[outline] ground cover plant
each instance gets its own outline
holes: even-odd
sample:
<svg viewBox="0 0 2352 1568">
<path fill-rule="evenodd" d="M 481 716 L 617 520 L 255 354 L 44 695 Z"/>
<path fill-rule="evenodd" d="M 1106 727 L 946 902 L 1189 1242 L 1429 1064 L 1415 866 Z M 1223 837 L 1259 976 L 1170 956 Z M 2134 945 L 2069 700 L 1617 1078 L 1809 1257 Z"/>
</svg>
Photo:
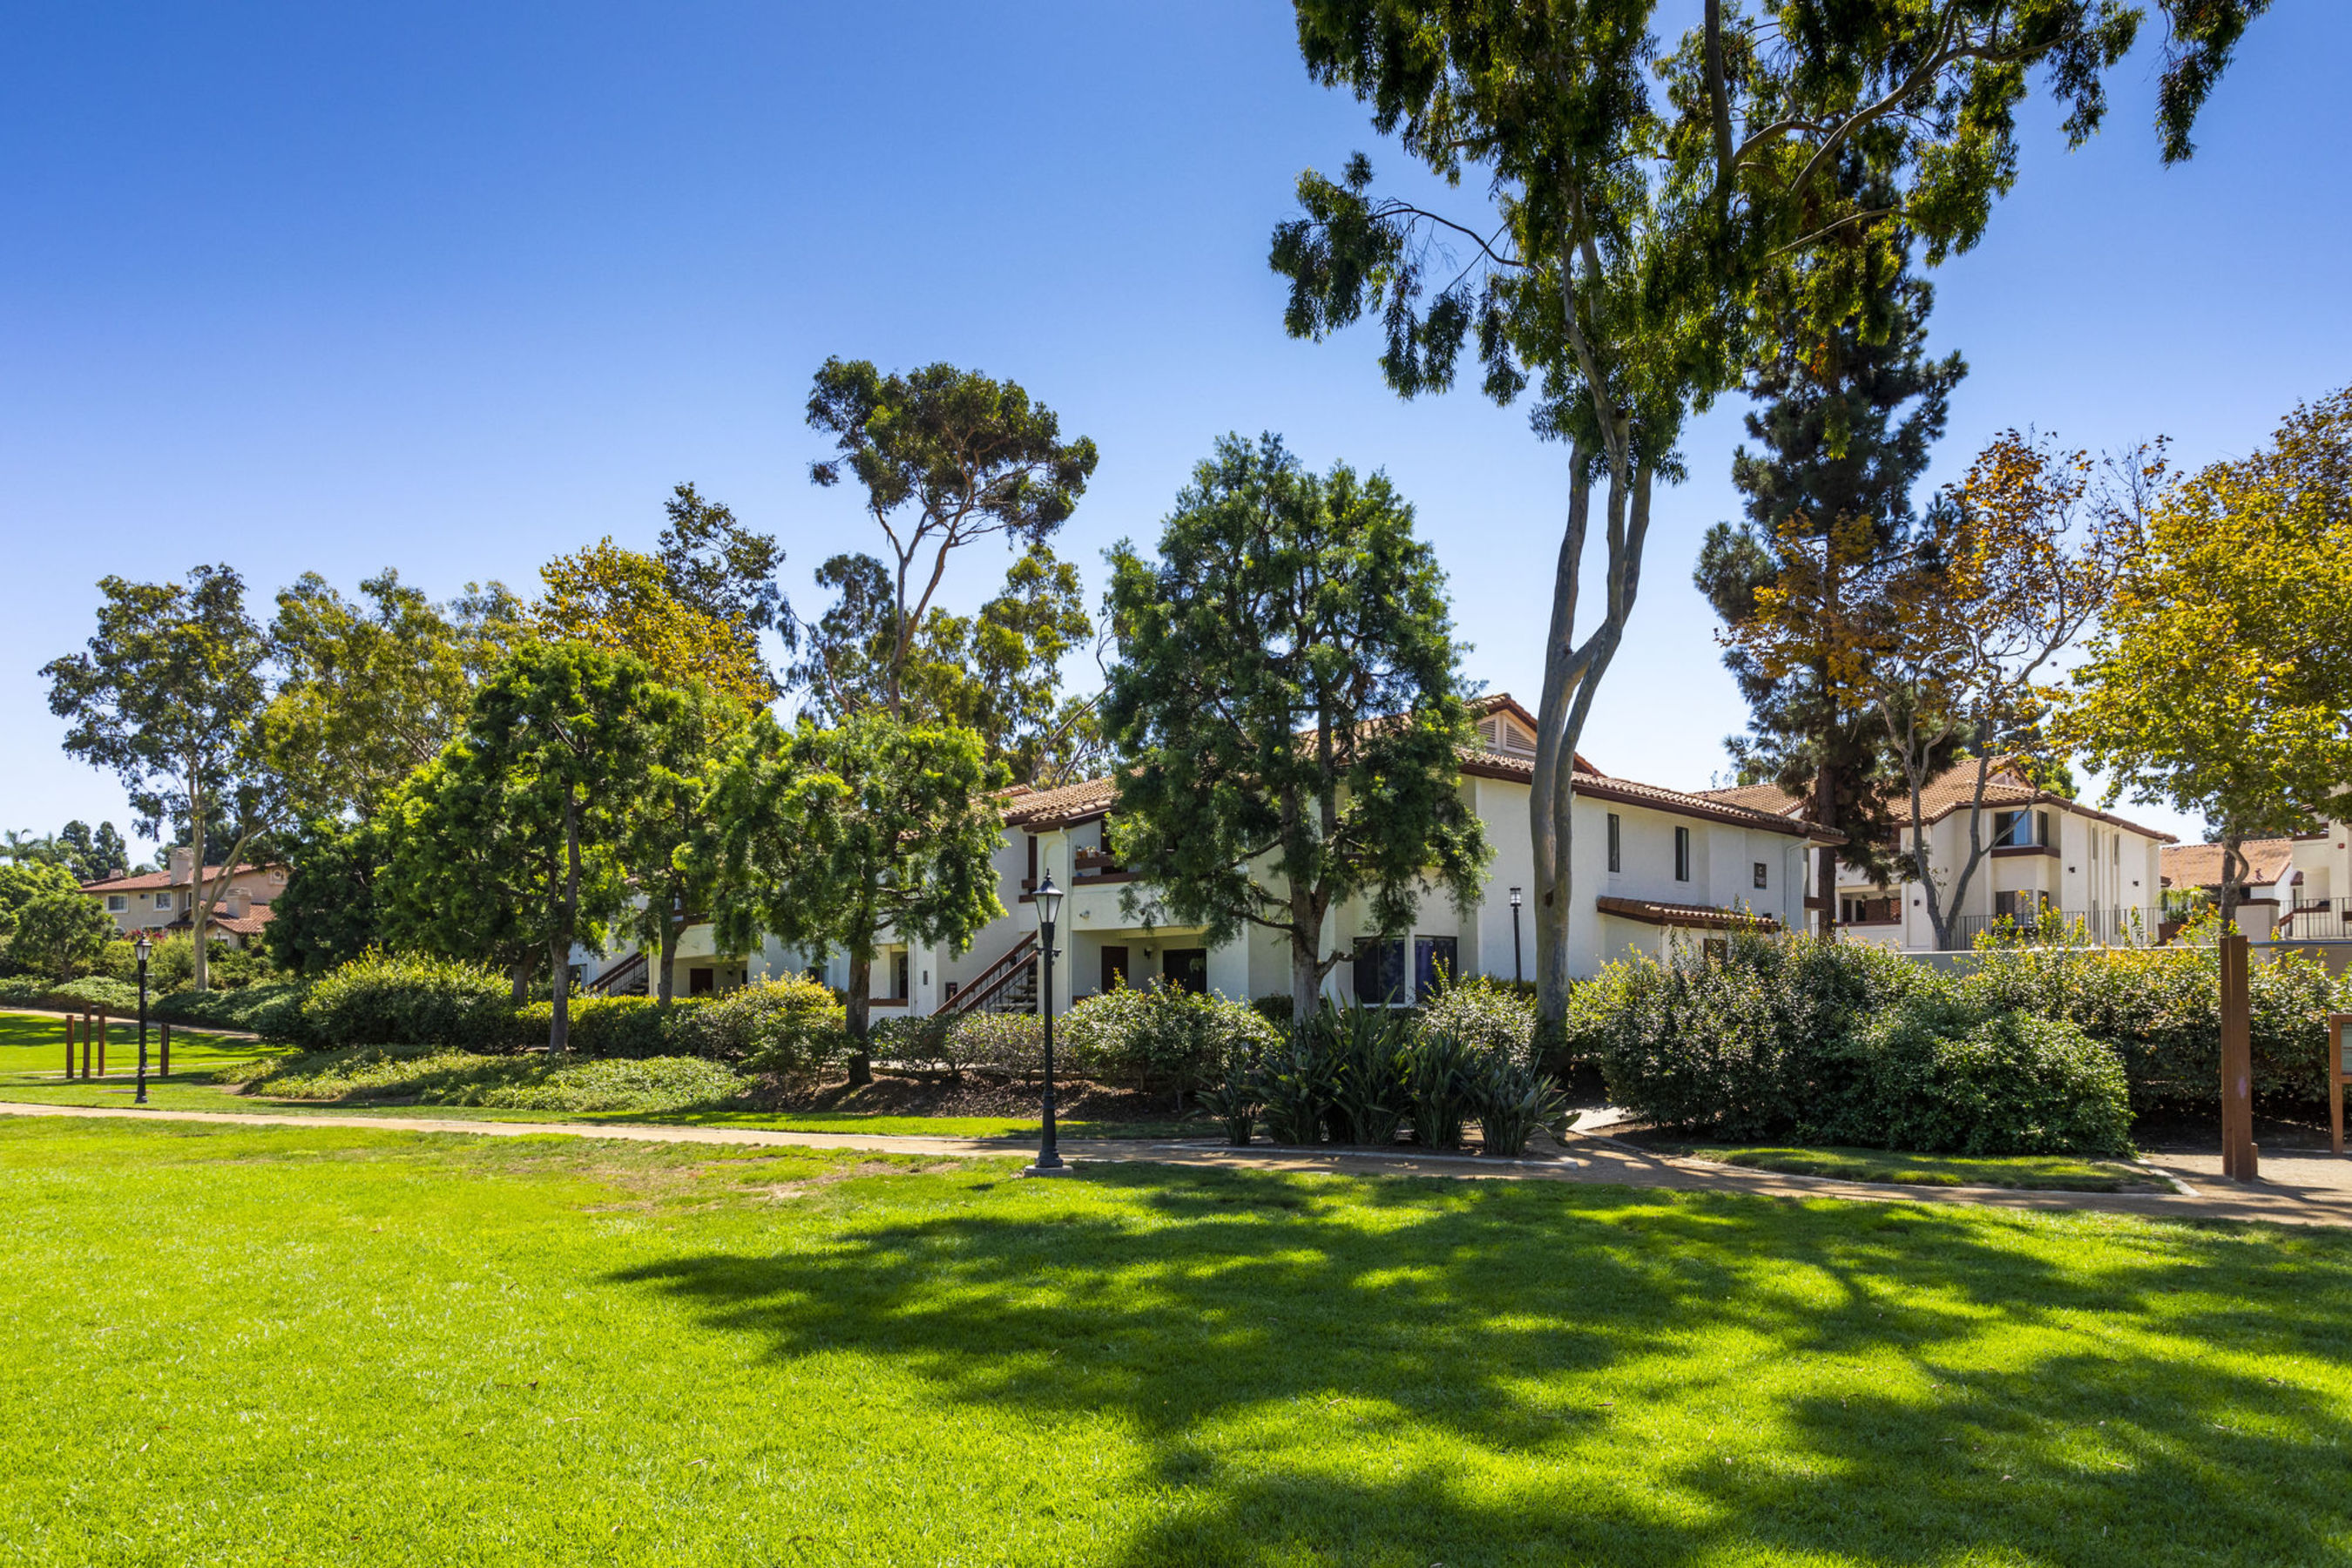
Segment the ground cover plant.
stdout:
<svg viewBox="0 0 2352 1568">
<path fill-rule="evenodd" d="M 2169 1184 L 2150 1172 L 2126 1163 L 2059 1156 L 1972 1157 L 1955 1155 L 1927 1155 L 1843 1147 L 1727 1146 L 1700 1145 L 1686 1151 L 1700 1157 L 1744 1167 L 1840 1180 L 1936 1186 L 1991 1186 L 2020 1189 L 2105 1192 L 2169 1190 Z"/>
<path fill-rule="evenodd" d="M 623 1111 L 649 1112 L 735 1109 L 754 1080 L 719 1063 L 696 1058 L 550 1058 L 544 1056 L 479 1056 L 443 1050 L 360 1047 L 350 1050 L 310 1055 L 272 1064 L 245 1084 L 247 1094 L 273 1099 L 398 1102 L 425 1107 L 449 1105 L 572 1112 Z"/>
<path fill-rule="evenodd" d="M 16 1309 L 0 1370 L 13 1434 L 0 1533 L 24 1563 L 179 1562 L 1519 1563 L 2319 1563 L 2352 1551 L 2341 1458 L 2352 1436 L 2352 1239 L 2329 1231 L 2164 1225 L 2125 1216 L 1755 1199 L 1526 1182 L 1457 1183 L 1125 1165 L 1049 1184 L 1010 1180 L 1015 1164 L 369 1131 L 24 1121 L 0 1123 L 0 1261 Z"/>
</svg>

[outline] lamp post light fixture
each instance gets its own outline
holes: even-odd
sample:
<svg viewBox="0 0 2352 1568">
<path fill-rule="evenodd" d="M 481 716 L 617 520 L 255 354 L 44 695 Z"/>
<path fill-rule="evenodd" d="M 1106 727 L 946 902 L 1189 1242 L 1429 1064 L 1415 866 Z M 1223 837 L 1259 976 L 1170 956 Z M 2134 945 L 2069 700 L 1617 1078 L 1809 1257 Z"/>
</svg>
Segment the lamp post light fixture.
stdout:
<svg viewBox="0 0 2352 1568">
<path fill-rule="evenodd" d="M 1035 1161 L 1020 1173 L 1024 1176 L 1062 1176 L 1070 1174 L 1072 1168 L 1062 1160 L 1057 1151 L 1055 1100 L 1053 1022 L 1055 940 L 1057 913 L 1065 893 L 1055 887 L 1048 872 L 1033 892 L 1041 943 L 1044 1068 L 1043 1113 L 1041 1147 Z"/>
<path fill-rule="evenodd" d="M 1524 980 L 1521 950 L 1521 921 L 1522 889 L 1515 886 L 1508 889 L 1508 900 L 1512 914 L 1514 936 L 1514 969 L 1515 984 L 1523 985 Z"/>
<path fill-rule="evenodd" d="M 148 1104 L 146 1078 L 148 1062 L 148 1022 L 147 1016 L 149 960 L 152 946 L 151 939 L 142 931 L 134 943 L 137 969 L 139 998 L 139 1021 L 137 1079 L 134 1104 Z"/>
</svg>

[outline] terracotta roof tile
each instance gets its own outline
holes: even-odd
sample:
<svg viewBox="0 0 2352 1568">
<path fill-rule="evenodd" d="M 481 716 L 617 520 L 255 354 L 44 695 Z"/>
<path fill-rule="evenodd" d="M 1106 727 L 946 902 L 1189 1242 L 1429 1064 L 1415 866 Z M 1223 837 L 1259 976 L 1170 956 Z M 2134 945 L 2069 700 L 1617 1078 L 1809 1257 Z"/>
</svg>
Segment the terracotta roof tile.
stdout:
<svg viewBox="0 0 2352 1568">
<path fill-rule="evenodd" d="M 2194 887 L 2220 889 L 2223 847 L 2220 843 L 2168 846 L 2160 852 L 2162 879 L 2165 885 L 2183 889 Z M 2286 873 L 2292 862 L 2294 839 L 2285 837 L 2247 840 L 2241 848 L 2250 864 L 2246 880 L 2251 885 L 2271 885 Z"/>
<path fill-rule="evenodd" d="M 2063 805 L 2074 813 L 2168 844 L 2174 837 L 2094 808 L 2068 797 L 2036 788 L 2017 771 L 2013 759 L 2000 759 L 1994 763 L 1986 783 L 1982 804 L 1988 808 L 2042 805 Z M 1920 797 L 1923 814 L 1930 824 L 1966 808 L 1975 793 L 1977 764 L 1972 759 L 1956 764 L 1929 780 Z M 1773 784 L 1764 784 L 1696 792 L 1707 798 L 1782 814 L 1795 814 L 1803 802 Z M 1907 816 L 1907 800 L 1897 786 L 1898 819 Z"/>
<path fill-rule="evenodd" d="M 169 869 L 83 883 L 80 890 L 92 894 L 157 889 L 189 884 L 173 881 Z M 205 868 L 204 880 L 208 883 L 226 877 L 236 877 L 283 869 L 280 865 L 241 864 L 227 872 L 218 864 Z"/>
<path fill-rule="evenodd" d="M 1748 910 L 1712 906 L 1601 896 L 1594 900 L 1598 911 L 1655 925 L 1718 929 L 1738 927 L 1776 931 L 1780 923 L 1772 917 Z"/>
</svg>

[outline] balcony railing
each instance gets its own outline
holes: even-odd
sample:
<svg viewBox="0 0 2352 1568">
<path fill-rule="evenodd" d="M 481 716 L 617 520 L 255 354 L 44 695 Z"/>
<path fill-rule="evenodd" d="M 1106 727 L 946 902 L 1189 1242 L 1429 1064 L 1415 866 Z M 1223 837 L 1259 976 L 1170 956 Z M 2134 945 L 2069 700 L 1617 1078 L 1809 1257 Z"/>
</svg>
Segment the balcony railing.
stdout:
<svg viewBox="0 0 2352 1568">
<path fill-rule="evenodd" d="M 2346 909 L 2352 900 L 2326 900 L 2296 904 L 2281 918 L 2273 934 L 2274 940 L 2334 941 L 2352 940 L 2352 912 Z"/>
<path fill-rule="evenodd" d="M 2046 946 L 2066 945 L 2129 947 L 2152 945 L 2158 934 L 2145 913 L 2136 909 L 2105 909 L 2095 911 L 2042 910 L 2038 916 L 1958 916 L 1951 922 L 1950 945 L 1956 949 L 1974 948 L 1980 938 L 1994 945 Z"/>
</svg>

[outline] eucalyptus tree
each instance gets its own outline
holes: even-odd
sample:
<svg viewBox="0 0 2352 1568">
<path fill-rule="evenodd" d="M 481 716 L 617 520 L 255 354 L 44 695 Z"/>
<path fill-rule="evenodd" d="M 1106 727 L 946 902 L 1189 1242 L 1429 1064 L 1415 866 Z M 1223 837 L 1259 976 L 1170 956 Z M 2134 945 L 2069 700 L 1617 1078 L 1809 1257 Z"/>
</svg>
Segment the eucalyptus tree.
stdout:
<svg viewBox="0 0 2352 1568">
<path fill-rule="evenodd" d="M 1294 335 L 1320 337 L 1371 314 L 1384 328 L 1383 375 L 1406 397 L 1451 387 L 1465 350 L 1474 350 L 1486 395 L 1507 405 L 1531 392 L 1535 433 L 1569 446 L 1566 501 L 1548 628 L 1531 826 L 1542 1026 L 1556 1031 L 1566 1015 L 1572 753 L 1636 599 L 1655 480 L 1677 478 L 1684 420 L 1738 383 L 1755 350 L 1759 286 L 1826 237 L 1877 223 L 1907 225 L 1931 266 L 1974 246 L 2017 174 L 2017 115 L 2036 74 L 2063 110 L 2070 144 L 2093 135 L 2106 112 L 2105 77 L 2137 39 L 2143 11 L 2116 0 L 1780 0 L 1750 9 L 1700 0 L 1696 23 L 1670 45 L 1658 36 L 1658 0 L 1296 0 L 1299 46 L 1310 75 L 1370 104 L 1374 126 L 1451 188 L 1476 180 L 1484 206 L 1449 214 L 1410 195 L 1375 194 L 1369 158 L 1356 153 L 1337 180 L 1310 171 L 1298 181 L 1299 216 L 1276 227 L 1271 263 L 1291 284 L 1285 324 Z M 2167 163 L 2189 156 L 2193 121 L 2263 0 L 2160 0 L 2168 26 L 2156 114 Z M 1599 613 L 1582 626 L 1585 554 L 1597 485 L 1605 552 Z M 1822 297 L 1815 305 L 1834 315 L 1853 301 Z"/>
</svg>

